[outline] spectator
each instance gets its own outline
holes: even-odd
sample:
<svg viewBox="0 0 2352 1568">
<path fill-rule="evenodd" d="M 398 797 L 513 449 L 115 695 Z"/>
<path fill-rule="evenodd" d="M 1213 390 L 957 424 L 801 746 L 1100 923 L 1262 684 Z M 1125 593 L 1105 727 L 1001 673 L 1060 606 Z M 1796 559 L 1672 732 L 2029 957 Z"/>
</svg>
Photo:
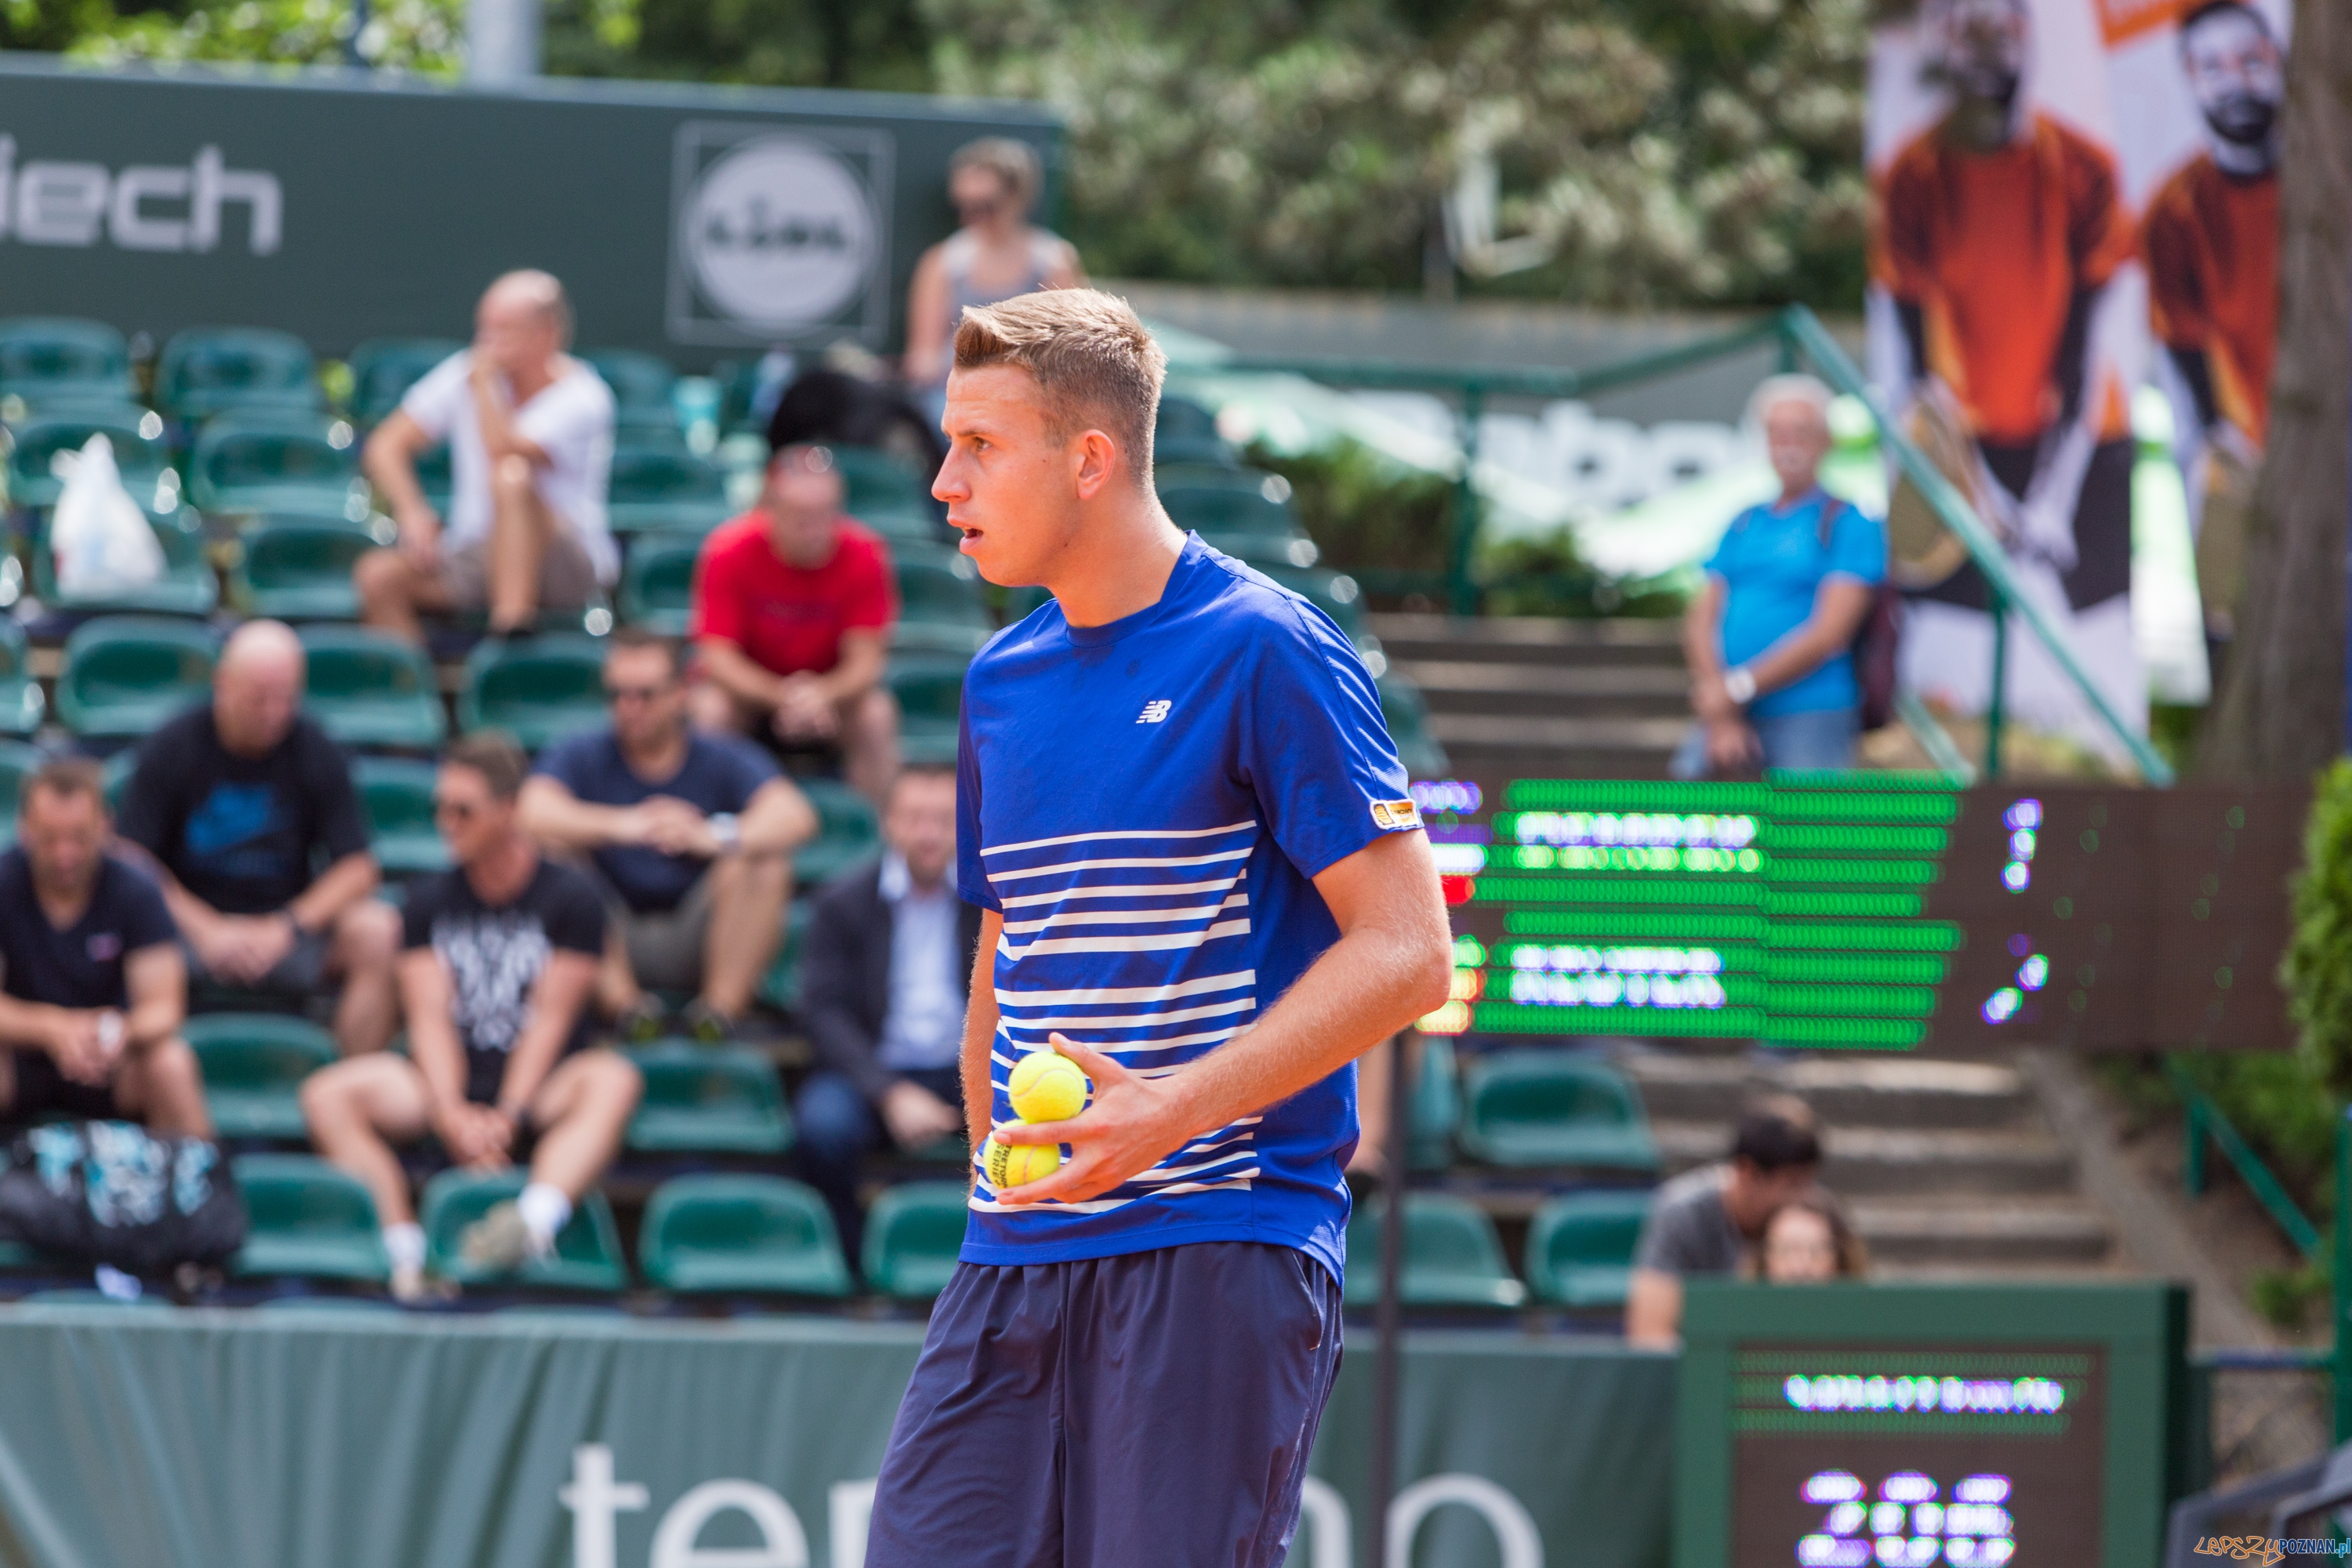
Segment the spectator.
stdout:
<svg viewBox="0 0 2352 1568">
<path fill-rule="evenodd" d="M 565 353 L 572 329 L 569 305 L 560 283 L 545 272 L 520 271 L 500 277 L 481 298 L 473 346 L 450 357 L 416 384 L 366 443 L 364 466 L 399 525 L 398 544 L 362 555 L 354 573 L 365 622 L 421 642 L 420 616 L 486 607 L 492 636 L 528 633 L 541 608 L 572 609 L 584 605 L 618 574 L 619 558 L 608 528 L 606 504 L 616 414 L 612 393 L 590 367 Z M 422 491 L 415 465 L 419 456 L 446 441 L 451 447 L 452 494 L 446 530 Z"/>
<path fill-rule="evenodd" d="M 1867 1274 L 1867 1249 L 1848 1222 L 1840 1205 L 1825 1193 L 1815 1190 L 1798 1195 L 1778 1208 L 1767 1221 L 1758 1252 L 1756 1273 L 1766 1282 L 1779 1284 L 1818 1283 L 1839 1278 L 1858 1279 Z"/>
<path fill-rule="evenodd" d="M 530 1180 L 518 1199 L 498 1205 L 463 1233 L 459 1249 L 468 1264 L 503 1272 L 550 1252 L 579 1198 L 598 1180 L 618 1148 L 643 1087 L 635 1067 L 613 1051 L 585 1047 L 590 1000 L 605 942 L 604 910 L 582 874 L 542 858 L 518 819 L 527 759 L 510 741 L 494 734 L 466 737 L 448 749 L 435 785 L 435 813 L 454 868 L 410 886 L 399 976 L 408 1025 L 409 1057 L 383 1053 L 344 1061 L 312 1075 L 302 1086 L 302 1106 L 313 1142 L 324 1156 L 367 1184 L 383 1226 L 395 1297 L 412 1300 L 425 1294 L 424 1244 L 395 1147 L 434 1134 L 457 1164 L 483 1172 L 527 1162 Z"/>
<path fill-rule="evenodd" d="M 1685 1279 L 1694 1276 L 1733 1276 L 1741 1270 L 1748 1246 L 1761 1238 L 1770 1215 L 1813 1184 L 1822 1158 L 1819 1129 L 1809 1109 L 1792 1098 L 1776 1095 L 1758 1101 L 1741 1116 L 1728 1162 L 1692 1170 L 1664 1184 L 1655 1193 L 1636 1248 L 1625 1318 L 1626 1338 L 1636 1346 L 1670 1349 L 1678 1342 Z"/>
<path fill-rule="evenodd" d="M 856 1190 L 860 1161 L 886 1134 L 900 1149 L 915 1150 L 965 1130 L 958 1065 L 981 911 L 961 900 L 950 877 L 956 847 L 956 778 L 950 768 L 916 768 L 901 773 L 889 788 L 883 817 L 884 853 L 835 878 L 815 899 L 802 963 L 803 1019 L 818 1063 L 794 1103 L 803 1172 L 830 1202 L 851 1257 L 856 1258 L 860 1220 Z"/>
<path fill-rule="evenodd" d="M 305 652 L 293 633 L 280 623 L 257 620 L 230 637 L 217 666 L 211 700 L 166 722 L 143 741 L 124 795 L 120 838 L 148 859 L 180 932 L 191 974 L 219 985 L 300 1002 L 340 982 L 333 1030 L 346 1055 L 375 1050 L 388 1043 L 398 1023 L 394 979 L 400 917 L 371 896 L 381 881 L 349 762 L 319 724 L 299 711 L 305 676 Z"/>
<path fill-rule="evenodd" d="M 735 737 L 693 731 L 676 647 L 646 633 L 622 630 L 607 645 L 604 677 L 612 725 L 562 741 L 543 752 L 521 795 L 522 826 L 549 850 L 577 858 L 598 887 L 611 921 L 600 989 L 604 1007 L 634 1038 L 651 1038 L 662 1022 L 645 988 L 688 993 L 689 1032 L 709 1041 L 729 1037 L 777 950 L 792 880 L 791 852 L 815 834 L 816 818 L 805 801 L 759 750 Z"/>
<path fill-rule="evenodd" d="M 96 1120 L 137 1120 L 156 1132 L 211 1136 L 212 1127 L 195 1056 L 178 1036 L 185 1013 L 185 974 L 170 913 L 156 888 L 136 868 L 105 853 L 110 826 L 98 765 L 83 760 L 47 763 L 26 781 L 20 798 L 17 842 L 0 859 L 0 1122 L 23 1124 L 53 1113 Z"/>
<path fill-rule="evenodd" d="M 1886 567 L 1886 542 L 1882 525 L 1820 489 L 1817 471 L 1830 448 L 1829 389 L 1810 376 L 1784 375 L 1766 381 L 1751 405 L 1766 436 L 1780 496 L 1738 515 L 1716 550 L 1685 617 L 1683 638 L 1697 722 L 1672 762 L 1675 776 L 1750 775 L 1761 769 L 1832 769 L 1851 766 L 1862 696 L 1851 651 Z"/>
<path fill-rule="evenodd" d="M 1035 151 L 1025 142 L 1007 138 L 983 138 L 960 148 L 950 163 L 949 195 L 961 226 L 954 235 L 924 252 L 909 284 L 904 380 L 922 399 L 935 423 L 943 411 L 946 377 L 952 364 L 954 332 L 967 308 L 982 307 L 1038 289 L 1081 287 L 1087 281 L 1076 250 L 1067 241 L 1027 221 L 1042 188 L 1042 168 Z"/>
<path fill-rule="evenodd" d="M 696 715 L 703 728 L 751 735 L 778 751 L 820 749 L 839 752 L 849 784 L 877 803 L 897 767 L 898 716 L 896 703 L 882 681 L 898 604 L 894 572 L 887 547 L 877 534 L 842 515 L 843 483 L 826 447 L 787 447 L 772 459 L 760 506 L 714 531 L 702 546 L 693 584 L 690 630 L 700 655 L 702 679 L 696 694 Z"/>
</svg>

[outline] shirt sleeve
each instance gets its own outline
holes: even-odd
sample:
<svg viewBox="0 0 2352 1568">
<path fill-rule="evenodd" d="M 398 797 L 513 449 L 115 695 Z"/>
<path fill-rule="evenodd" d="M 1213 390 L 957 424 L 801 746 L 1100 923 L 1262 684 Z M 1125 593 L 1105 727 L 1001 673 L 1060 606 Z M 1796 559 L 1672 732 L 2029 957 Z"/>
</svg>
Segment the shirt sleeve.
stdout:
<svg viewBox="0 0 2352 1568">
<path fill-rule="evenodd" d="M 1872 272 L 1892 298 L 1906 304 L 1920 304 L 1933 289 L 1934 264 L 1929 216 L 1930 195 L 1921 161 L 1931 154 L 1924 143 L 1916 143 L 1896 158 L 1885 175 L 1873 227 Z"/>
<path fill-rule="evenodd" d="M 2141 247 L 2149 283 L 2151 321 L 2158 338 L 2170 348 L 2186 351 L 2205 349 L 2213 331 L 2195 260 L 2196 249 L 2177 184 L 2168 185 L 2150 207 L 2142 228 Z"/>
<path fill-rule="evenodd" d="M 778 768 L 761 750 L 749 743 L 730 739 L 721 745 L 726 781 L 734 803 L 726 809 L 738 812 L 748 806 L 752 796 L 768 783 L 779 777 Z"/>
<path fill-rule="evenodd" d="M 561 447 L 587 447 L 612 430 L 616 419 L 611 390 L 590 371 L 573 372 L 551 395 L 541 395 L 524 405 L 515 413 L 514 426 L 517 434 L 551 453 Z"/>
<path fill-rule="evenodd" d="M 411 884 L 402 907 L 403 925 L 403 947 L 404 951 L 430 948 L 432 941 L 432 923 L 438 910 L 442 889 L 440 877 L 433 877 Z"/>
<path fill-rule="evenodd" d="M 410 387 L 401 401 L 400 411 L 405 414 L 436 442 L 446 439 L 469 395 L 468 377 L 471 350 L 462 350 L 449 357 Z"/>
<path fill-rule="evenodd" d="M 583 766 L 584 745 L 592 737 L 587 734 L 576 734 L 558 739 L 541 752 L 530 771 L 534 774 L 547 777 L 562 785 L 576 797 L 583 798 Z"/>
<path fill-rule="evenodd" d="M 1262 655 L 1244 704 L 1237 751 L 1239 768 L 1258 799 L 1263 819 L 1280 847 L 1303 875 L 1311 878 L 1387 833 L 1421 828 L 1420 815 L 1406 793 L 1407 779 L 1382 713 L 1377 687 L 1350 642 L 1318 609 L 1286 596 L 1267 616 Z"/>
<path fill-rule="evenodd" d="M 1733 520 L 1703 565 L 1703 572 L 1709 575 L 1727 579 L 1734 563 L 1736 546 L 1741 525 L 1749 514 L 1744 511 Z"/>
<path fill-rule="evenodd" d="M 2079 288 L 2089 289 L 2104 286 L 2135 253 L 2137 237 L 2124 208 L 2116 166 L 2107 153 L 2089 142 L 2070 138 L 2066 143 L 2071 163 L 2066 183 L 2070 206 L 2069 240 Z"/>
<path fill-rule="evenodd" d="M 1885 578 L 1888 549 L 1884 528 L 1876 520 L 1850 504 L 1843 506 L 1832 533 L 1826 574 L 1844 574 L 1874 586 Z"/>
<path fill-rule="evenodd" d="M 563 873 L 555 880 L 556 893 L 544 917 L 549 942 L 554 949 L 601 957 L 604 950 L 605 909 L 591 886 L 578 874 L 558 868 Z"/>
<path fill-rule="evenodd" d="M 122 938 L 126 952 L 142 951 L 176 940 L 178 930 L 157 884 L 140 868 L 117 862 L 124 891 L 122 916 Z"/>
<path fill-rule="evenodd" d="M 370 849 L 371 841 L 350 763 L 323 731 L 311 730 L 309 740 L 311 764 L 309 768 L 320 840 L 331 862 Z"/>
<path fill-rule="evenodd" d="M 863 568 L 852 582 L 842 624 L 845 629 L 880 629 L 891 626 L 898 617 L 898 600 L 894 565 L 886 544 L 877 538 L 868 543 Z"/>
<path fill-rule="evenodd" d="M 1002 913 L 1002 906 L 990 883 L 982 859 L 981 778 L 970 722 L 969 676 L 967 672 L 965 699 L 961 705 L 957 772 L 957 882 L 959 894 L 966 903 Z"/>
<path fill-rule="evenodd" d="M 170 782 L 172 768 L 158 754 L 166 748 L 155 742 L 162 738 L 158 735 L 141 746 L 114 824 L 118 837 L 141 847 L 163 865 L 170 866 L 172 840 L 176 837 L 171 822 L 175 813 L 174 790 Z"/>
<path fill-rule="evenodd" d="M 1634 1268 L 1674 1275 L 1679 1277 L 1694 1271 L 1688 1241 L 1689 1225 L 1687 1210 L 1679 1205 L 1654 1205 L 1641 1229 L 1633 1262 Z"/>
<path fill-rule="evenodd" d="M 744 647 L 749 619 L 733 558 L 734 536 L 724 527 L 708 537 L 697 559 L 690 596 L 689 638 L 715 638 Z"/>
</svg>

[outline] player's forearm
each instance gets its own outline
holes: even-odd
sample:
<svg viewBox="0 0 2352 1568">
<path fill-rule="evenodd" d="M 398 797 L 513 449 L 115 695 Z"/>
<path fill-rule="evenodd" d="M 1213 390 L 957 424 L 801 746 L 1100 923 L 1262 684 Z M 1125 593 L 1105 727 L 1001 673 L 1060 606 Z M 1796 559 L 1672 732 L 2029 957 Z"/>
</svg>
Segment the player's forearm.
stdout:
<svg viewBox="0 0 2352 1568">
<path fill-rule="evenodd" d="M 989 1133 L 992 1113 L 992 1080 L 991 1059 L 1000 1016 L 993 986 L 994 958 L 1003 926 L 1003 915 L 995 911 L 984 911 L 970 986 L 970 994 L 960 1066 L 969 1139 L 975 1150 Z"/>
<path fill-rule="evenodd" d="M 12 1047 L 49 1049 L 68 1011 L 50 1005 L 27 1002 L 0 995 L 0 1043 Z"/>
<path fill-rule="evenodd" d="M 796 788 L 779 780 L 762 786 L 752 797 L 738 822 L 741 852 L 753 855 L 789 854 L 815 837 L 820 826 L 814 809 Z"/>
<path fill-rule="evenodd" d="M 546 847 L 565 851 L 588 851 L 621 842 L 625 835 L 631 809 L 581 802 L 560 784 L 543 777 L 527 781 L 520 797 L 520 821 L 525 832 Z"/>
<path fill-rule="evenodd" d="M 887 657 L 879 634 L 851 635 L 844 637 L 840 657 L 835 668 L 817 678 L 827 699 L 836 703 L 859 696 L 877 686 L 882 679 Z"/>
<path fill-rule="evenodd" d="M 348 910 L 374 892 L 380 881 L 380 872 L 372 853 L 362 850 L 344 857 L 332 863 L 286 910 L 301 932 L 323 933 Z"/>
<path fill-rule="evenodd" d="M 738 700 L 755 707 L 772 709 L 782 700 L 783 679 L 760 667 L 734 643 L 724 638 L 706 637 L 698 643 L 706 672 L 720 688 Z"/>
<path fill-rule="evenodd" d="M 1868 590 L 1855 583 L 1850 594 L 1826 595 L 1810 619 L 1774 643 L 1747 665 L 1759 694 L 1782 689 L 1808 676 L 1832 657 L 1851 647 L 1859 630 L 1861 616 L 1868 609 Z"/>
<path fill-rule="evenodd" d="M 399 514 L 425 507 L 427 503 L 415 472 L 415 460 L 417 454 L 392 430 L 381 429 L 367 441 L 363 450 L 362 468 L 393 512 Z"/>
<path fill-rule="evenodd" d="M 1256 1113 L 1313 1085 L 1442 1004 L 1452 973 L 1442 945 L 1433 951 L 1424 933 L 1370 926 L 1343 935 L 1253 1028 L 1174 1075 L 1185 1138 L 1195 1138 Z"/>
</svg>

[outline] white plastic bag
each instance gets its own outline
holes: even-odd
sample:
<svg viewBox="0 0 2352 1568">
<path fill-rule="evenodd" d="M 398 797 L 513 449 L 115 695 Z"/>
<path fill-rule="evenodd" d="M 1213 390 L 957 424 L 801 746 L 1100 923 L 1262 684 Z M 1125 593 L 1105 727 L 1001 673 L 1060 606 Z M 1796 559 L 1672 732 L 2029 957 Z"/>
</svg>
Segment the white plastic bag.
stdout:
<svg viewBox="0 0 2352 1568">
<path fill-rule="evenodd" d="M 58 591 L 62 598 L 89 596 L 157 581 L 166 567 L 161 547 L 146 517 L 123 485 L 107 436 L 94 433 L 79 453 L 59 451 L 52 458 L 52 469 L 65 483 L 50 521 L 49 538 Z"/>
</svg>

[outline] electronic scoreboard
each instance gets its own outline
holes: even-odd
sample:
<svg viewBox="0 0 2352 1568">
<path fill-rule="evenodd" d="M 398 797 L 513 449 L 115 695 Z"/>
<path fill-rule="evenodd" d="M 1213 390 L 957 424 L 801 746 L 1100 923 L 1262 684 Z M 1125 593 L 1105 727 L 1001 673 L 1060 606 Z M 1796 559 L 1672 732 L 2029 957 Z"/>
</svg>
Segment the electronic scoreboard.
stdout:
<svg viewBox="0 0 2352 1568">
<path fill-rule="evenodd" d="M 2182 1479 L 2168 1442 L 2185 1398 L 2186 1290 L 2158 1281 L 2074 1286 L 1760 1286 L 1693 1280 L 1688 1288 L 1678 1389 L 1675 1568 L 2143 1568 L 2159 1558 L 2164 1510 Z"/>
<path fill-rule="evenodd" d="M 1421 1023 L 1425 1033 L 1752 1038 L 1785 1047 L 1970 1050 L 2031 1044 L 2099 1048 L 2285 1048 L 2293 1039 L 2276 973 L 2290 932 L 2290 880 L 2299 864 L 2307 791 L 2276 787 L 2150 789 L 2048 784 L 1961 788 L 1940 773 L 1784 774 L 1759 784 L 1464 778 L 1414 784 L 1452 907 L 1456 938 L 1454 1000 Z"/>
</svg>

